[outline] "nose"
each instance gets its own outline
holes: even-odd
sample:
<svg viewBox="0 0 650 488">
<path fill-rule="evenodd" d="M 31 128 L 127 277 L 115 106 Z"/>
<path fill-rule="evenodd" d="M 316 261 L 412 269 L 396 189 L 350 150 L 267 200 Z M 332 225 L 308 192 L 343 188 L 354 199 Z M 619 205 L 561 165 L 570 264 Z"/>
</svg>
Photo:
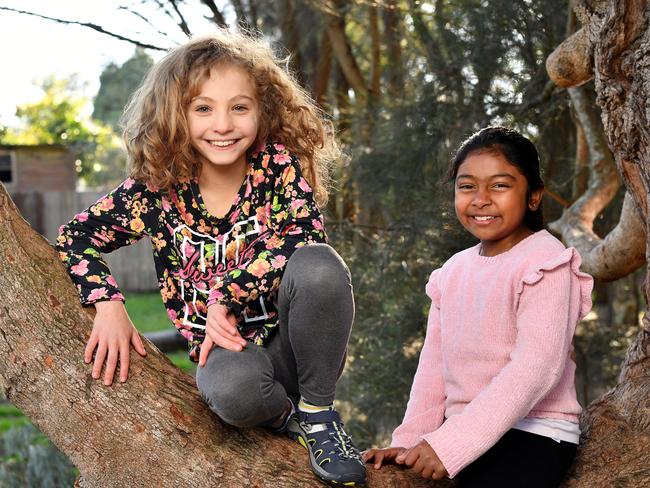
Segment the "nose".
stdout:
<svg viewBox="0 0 650 488">
<path fill-rule="evenodd" d="M 482 208 L 492 203 L 489 197 L 489 193 L 483 189 L 478 189 L 474 194 L 474 196 L 472 200 L 472 204 L 477 207 Z"/>
<path fill-rule="evenodd" d="M 226 133 L 233 129 L 233 123 L 231 115 L 228 111 L 217 111 L 214 115 L 210 129 L 218 133 Z"/>
</svg>

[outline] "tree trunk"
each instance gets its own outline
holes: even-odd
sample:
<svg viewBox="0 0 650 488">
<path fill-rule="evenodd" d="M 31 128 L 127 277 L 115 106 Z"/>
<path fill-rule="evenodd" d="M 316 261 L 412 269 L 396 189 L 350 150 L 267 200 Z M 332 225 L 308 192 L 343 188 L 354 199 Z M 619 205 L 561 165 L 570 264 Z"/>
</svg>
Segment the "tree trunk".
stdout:
<svg viewBox="0 0 650 488">
<path fill-rule="evenodd" d="M 53 248 L 21 218 L 4 187 L 0 185 L 0 384 L 7 398 L 27 415 L 80 470 L 79 487 L 246 487 L 311 487 L 319 483 L 308 468 L 306 452 L 288 439 L 271 435 L 262 429 L 237 429 L 224 424 L 208 410 L 195 387 L 194 379 L 176 368 L 146 340 L 147 358 L 132 354 L 129 381 L 108 387 L 90 377 L 91 368 L 82 361 L 84 347 L 93 324 L 90 314 L 81 307 L 75 290 Z M 369 473 L 369 487 L 448 486 L 444 483 L 429 483 L 394 467 Z"/>
<path fill-rule="evenodd" d="M 649 10 L 647 2 L 642 0 L 594 0 L 577 2 L 576 12 L 582 23 L 581 40 L 578 44 L 574 38 L 564 42 L 548 60 L 549 73 L 556 82 L 554 73 L 562 73 L 556 77 L 563 86 L 576 86 L 587 81 L 593 76 L 606 136 L 621 175 L 634 204 L 634 211 L 640 218 L 646 250 L 648 249 L 648 201 L 650 185 L 650 136 L 647 106 L 650 95 L 650 86 L 647 82 L 650 77 L 650 43 Z M 650 411 L 647 406 L 650 395 L 650 321 L 647 305 L 650 295 L 649 271 L 646 251 L 646 278 L 644 288 L 646 307 L 641 329 L 634 343 L 627 352 L 616 387 L 588 407 L 581 420 L 583 437 L 579 450 L 579 457 L 566 483 L 567 487 L 613 487 L 618 486 L 633 487 L 650 486 Z M 560 61 L 571 59 L 571 54 L 576 58 L 570 62 Z"/>
</svg>

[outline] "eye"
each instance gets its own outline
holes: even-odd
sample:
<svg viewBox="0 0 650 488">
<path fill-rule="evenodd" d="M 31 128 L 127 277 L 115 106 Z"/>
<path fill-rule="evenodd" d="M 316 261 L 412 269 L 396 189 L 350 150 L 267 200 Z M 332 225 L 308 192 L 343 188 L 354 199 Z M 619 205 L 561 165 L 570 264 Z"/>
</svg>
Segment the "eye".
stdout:
<svg viewBox="0 0 650 488">
<path fill-rule="evenodd" d="M 498 182 L 493 185 L 493 188 L 498 189 L 506 189 L 510 187 L 510 185 L 506 183 L 500 182 Z"/>
<path fill-rule="evenodd" d="M 201 113 L 207 113 L 210 111 L 210 107 L 206 105 L 199 105 L 194 108 L 195 113 L 196 112 Z"/>
<path fill-rule="evenodd" d="M 248 107 L 245 105 L 238 104 L 233 107 L 233 110 L 236 112 L 244 112 L 248 110 Z"/>
<path fill-rule="evenodd" d="M 457 189 L 462 190 L 469 190 L 473 189 L 473 185 L 468 183 L 461 183 L 457 185 Z"/>
</svg>

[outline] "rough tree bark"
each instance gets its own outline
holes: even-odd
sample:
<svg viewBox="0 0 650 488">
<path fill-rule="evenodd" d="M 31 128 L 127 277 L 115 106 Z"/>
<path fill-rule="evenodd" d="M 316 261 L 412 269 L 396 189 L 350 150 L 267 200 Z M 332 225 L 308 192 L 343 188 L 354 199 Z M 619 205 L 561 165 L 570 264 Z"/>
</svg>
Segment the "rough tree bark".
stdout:
<svg viewBox="0 0 650 488">
<path fill-rule="evenodd" d="M 236 429 L 222 423 L 206 408 L 195 387 L 194 379 L 176 368 L 146 340 L 147 358 L 131 355 L 130 379 L 125 383 L 107 387 L 90 377 L 90 368 L 82 362 L 84 345 L 92 327 L 92 317 L 80 306 L 76 292 L 53 248 L 21 218 L 1 183 L 0 186 L 0 386 L 8 399 L 23 411 L 71 460 L 80 471 L 79 487 L 235 487 L 309 487 L 320 485 L 307 466 L 306 453 L 301 447 L 285 438 L 270 435 L 261 429 Z M 369 473 L 370 487 L 448 486 L 447 482 L 429 483 L 393 467 Z"/>
<path fill-rule="evenodd" d="M 609 236 L 598 243 L 604 253 L 602 270 L 612 265 L 617 253 L 609 252 L 626 239 L 641 235 L 646 255 L 646 279 L 644 285 L 646 304 L 641 330 L 626 355 L 617 386 L 588 407 L 581 420 L 583 435 L 578 457 L 566 486 L 571 487 L 631 487 L 650 486 L 650 410 L 647 405 L 650 394 L 650 319 L 647 306 L 650 298 L 650 286 L 648 260 L 648 199 L 650 195 L 650 127 L 649 123 L 650 77 L 650 10 L 645 0 L 585 0 L 577 2 L 576 11 L 583 26 L 579 33 L 565 41 L 547 61 L 549 75 L 561 86 L 578 86 L 593 77 L 607 140 L 628 193 L 621 223 L 617 228 L 621 234 L 608 242 Z M 590 253 L 594 244 L 585 239 L 574 242 L 580 251 L 582 246 Z M 570 241 L 573 226 L 562 226 L 562 235 Z M 568 210 L 575 218 L 580 219 L 574 208 Z M 636 219 L 633 230 L 624 228 Z M 590 222 L 584 219 L 581 224 L 590 228 Z"/>
</svg>

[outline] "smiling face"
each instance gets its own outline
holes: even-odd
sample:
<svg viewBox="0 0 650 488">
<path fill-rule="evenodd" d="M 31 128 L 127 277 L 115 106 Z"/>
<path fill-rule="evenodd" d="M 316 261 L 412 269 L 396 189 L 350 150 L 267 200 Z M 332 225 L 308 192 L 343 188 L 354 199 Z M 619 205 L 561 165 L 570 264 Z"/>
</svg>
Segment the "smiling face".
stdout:
<svg viewBox="0 0 650 488">
<path fill-rule="evenodd" d="M 246 166 L 246 152 L 256 140 L 259 122 L 259 110 L 255 87 L 247 72 L 233 64 L 215 66 L 210 69 L 209 76 L 200 86 L 199 93 L 191 100 L 187 110 L 187 117 L 192 146 L 202 155 L 203 170 L 212 170 L 231 169 L 231 165 Z M 211 165 L 208 169 L 205 165 Z"/>
<path fill-rule="evenodd" d="M 528 184 L 526 178 L 517 167 L 511 164 L 499 152 L 471 152 L 459 167 L 455 181 L 455 211 L 460 222 L 468 231 L 481 240 L 483 256 L 493 256 L 506 251 L 533 232 L 524 224 L 524 216 L 528 207 L 532 210 L 536 209 L 541 199 L 543 190 L 537 190 L 527 196 Z"/>
</svg>

